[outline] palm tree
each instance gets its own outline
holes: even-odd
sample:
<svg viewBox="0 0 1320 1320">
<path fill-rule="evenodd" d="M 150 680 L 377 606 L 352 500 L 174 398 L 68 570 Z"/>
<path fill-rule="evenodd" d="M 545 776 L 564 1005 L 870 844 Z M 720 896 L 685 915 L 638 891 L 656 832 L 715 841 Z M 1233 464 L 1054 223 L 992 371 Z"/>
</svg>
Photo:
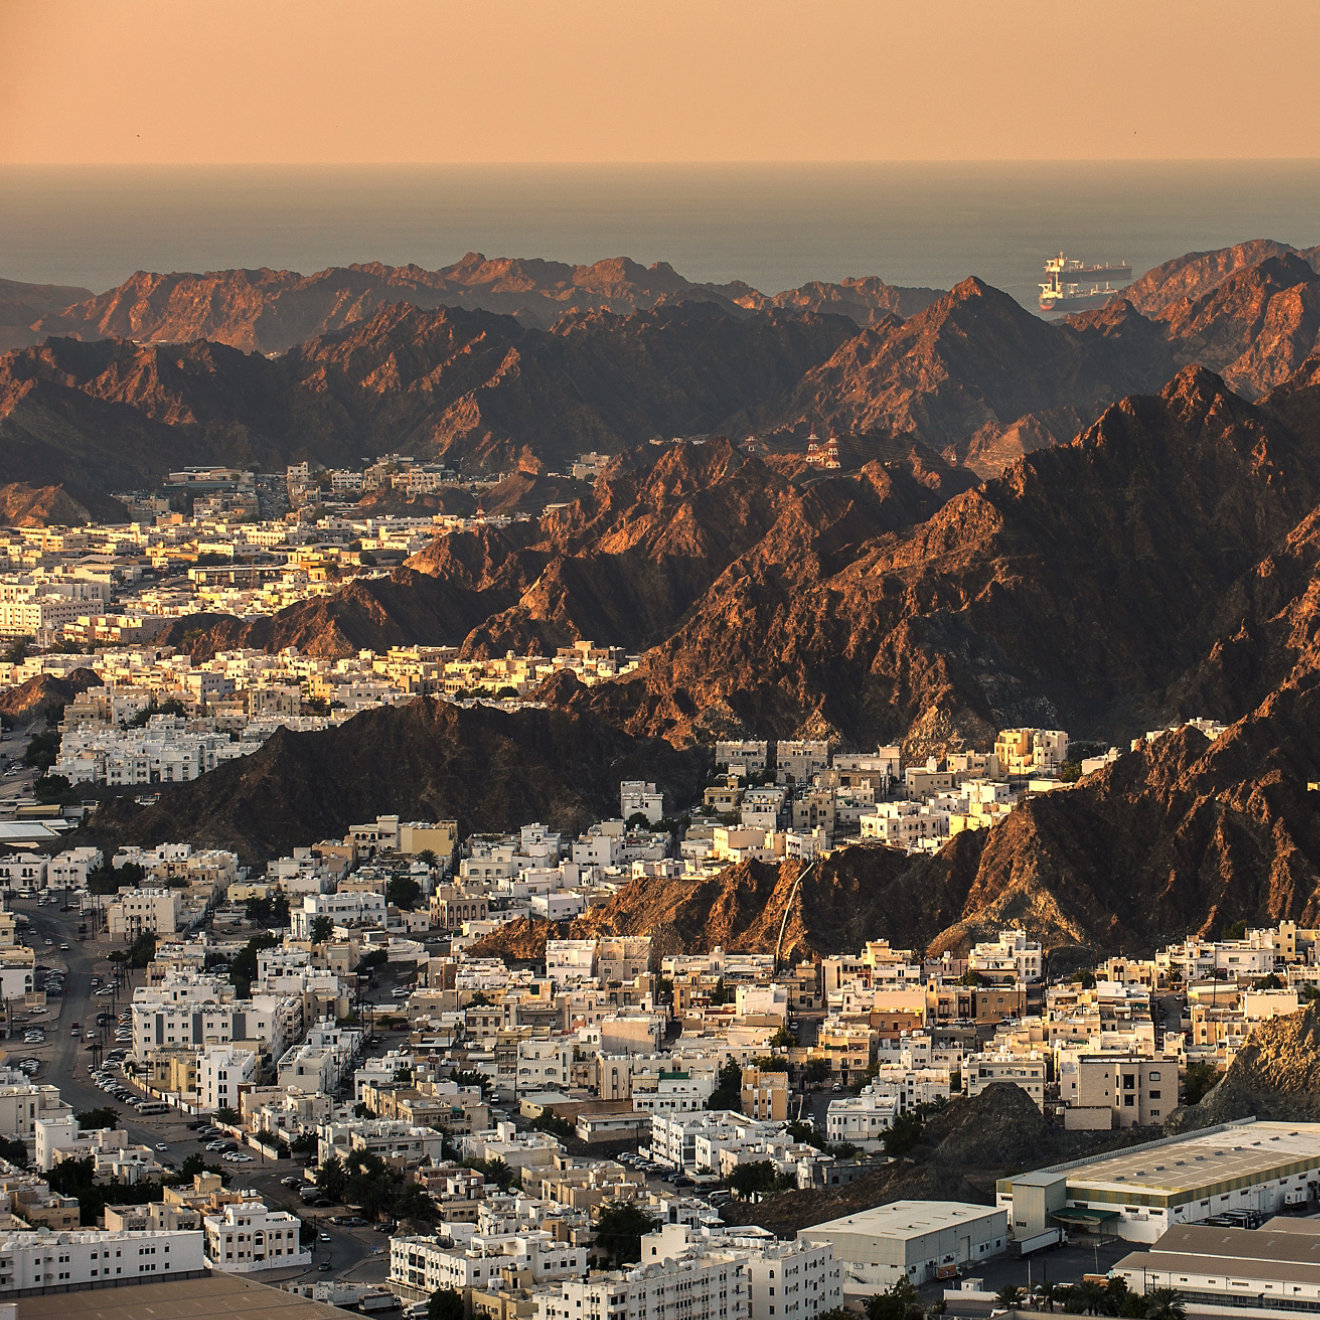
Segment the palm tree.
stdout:
<svg viewBox="0 0 1320 1320">
<path fill-rule="evenodd" d="M 1148 1308 L 1146 1314 L 1148 1320 L 1186 1320 L 1186 1307 L 1181 1294 L 1173 1287 L 1156 1287 L 1147 1293 Z"/>
<path fill-rule="evenodd" d="M 1022 1288 L 1016 1285 L 1006 1285 L 999 1290 L 996 1295 L 996 1304 L 1008 1310 L 1014 1310 L 1021 1306 L 1024 1299 L 1024 1292 Z"/>
<path fill-rule="evenodd" d="M 1101 1285 L 1091 1280 L 1085 1280 L 1073 1288 L 1073 1294 L 1082 1304 L 1084 1313 L 1093 1316 L 1099 1314 L 1108 1298 L 1107 1290 Z"/>
<path fill-rule="evenodd" d="M 1035 1291 L 1038 1303 L 1047 1307 L 1050 1313 L 1054 1313 L 1055 1303 L 1059 1299 L 1061 1291 L 1058 1284 L 1050 1281 L 1046 1281 L 1037 1285 Z"/>
</svg>

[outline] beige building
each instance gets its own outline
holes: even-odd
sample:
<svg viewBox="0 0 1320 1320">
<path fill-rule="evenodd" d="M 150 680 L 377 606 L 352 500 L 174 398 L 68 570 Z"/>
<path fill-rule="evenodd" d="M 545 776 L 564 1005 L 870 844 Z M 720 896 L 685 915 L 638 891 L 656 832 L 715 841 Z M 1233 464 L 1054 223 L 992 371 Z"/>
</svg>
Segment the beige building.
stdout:
<svg viewBox="0 0 1320 1320">
<path fill-rule="evenodd" d="M 1112 1113 L 1113 1126 L 1121 1128 L 1161 1123 L 1178 1105 L 1178 1070 L 1176 1061 L 1124 1056 L 1082 1056 L 1077 1061 L 1076 1086 L 1076 1105 L 1083 1109 L 1108 1108 Z"/>
<path fill-rule="evenodd" d="M 788 1118 L 788 1071 L 767 1071 L 753 1067 L 742 1069 L 740 1107 L 743 1114 L 754 1119 L 773 1122 L 785 1122 Z"/>
</svg>

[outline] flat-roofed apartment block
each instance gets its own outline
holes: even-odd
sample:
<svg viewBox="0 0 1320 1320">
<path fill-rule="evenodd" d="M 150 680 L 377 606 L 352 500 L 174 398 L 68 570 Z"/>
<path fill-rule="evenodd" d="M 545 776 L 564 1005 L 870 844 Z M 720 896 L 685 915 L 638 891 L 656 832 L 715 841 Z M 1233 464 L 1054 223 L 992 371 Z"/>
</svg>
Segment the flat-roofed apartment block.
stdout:
<svg viewBox="0 0 1320 1320">
<path fill-rule="evenodd" d="M 1013 1236 L 1025 1239 L 1053 1227 L 1153 1243 L 1171 1228 L 1239 1210 L 1269 1216 L 1290 1205 L 1301 1205 L 1320 1192 L 1320 1124 L 1241 1121 L 1133 1147 L 1118 1153 L 1062 1164 L 998 1181 L 996 1202 L 1008 1211 Z"/>
</svg>

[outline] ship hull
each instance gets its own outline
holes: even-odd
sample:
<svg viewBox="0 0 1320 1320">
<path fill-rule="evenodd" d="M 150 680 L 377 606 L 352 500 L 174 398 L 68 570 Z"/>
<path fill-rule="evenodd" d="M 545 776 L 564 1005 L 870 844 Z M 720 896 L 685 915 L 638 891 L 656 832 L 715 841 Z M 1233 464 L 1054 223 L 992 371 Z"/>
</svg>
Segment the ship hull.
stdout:
<svg viewBox="0 0 1320 1320">
<path fill-rule="evenodd" d="M 1041 298 L 1038 304 L 1040 311 L 1047 314 L 1064 314 L 1096 309 L 1102 307 L 1111 299 L 1119 294 L 1120 290 L 1111 290 L 1094 293 L 1047 299 Z"/>
</svg>

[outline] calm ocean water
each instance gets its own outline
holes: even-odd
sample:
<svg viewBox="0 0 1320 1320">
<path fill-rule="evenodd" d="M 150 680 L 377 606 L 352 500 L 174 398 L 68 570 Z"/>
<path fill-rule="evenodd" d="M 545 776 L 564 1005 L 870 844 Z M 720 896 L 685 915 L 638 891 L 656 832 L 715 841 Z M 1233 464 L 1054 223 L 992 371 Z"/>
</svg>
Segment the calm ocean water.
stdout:
<svg viewBox="0 0 1320 1320">
<path fill-rule="evenodd" d="M 111 288 L 137 269 L 164 271 L 266 266 L 308 271 L 358 260 L 443 266 L 468 251 L 584 262 L 621 253 L 646 263 L 664 259 L 692 280 L 741 279 L 769 293 L 811 280 L 875 274 L 894 284 L 947 287 L 972 273 L 1032 304 L 1043 259 L 1061 249 L 1089 260 L 1128 260 L 1138 272 L 1182 253 L 1264 236 L 1304 246 L 1320 242 L 1320 161 L 724 166 L 0 167 L 0 277 Z"/>
</svg>

